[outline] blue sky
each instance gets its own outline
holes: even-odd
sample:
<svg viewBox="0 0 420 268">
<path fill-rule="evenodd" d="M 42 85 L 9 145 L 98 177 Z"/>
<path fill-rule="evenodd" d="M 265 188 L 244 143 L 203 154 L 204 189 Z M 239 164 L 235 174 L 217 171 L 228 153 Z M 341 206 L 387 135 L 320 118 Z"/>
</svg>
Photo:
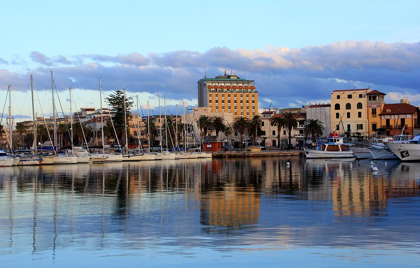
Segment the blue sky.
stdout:
<svg viewBox="0 0 420 268">
<path fill-rule="evenodd" d="M 105 94 L 126 87 L 130 96 L 139 95 L 142 107 L 149 101 L 154 111 L 157 112 L 157 92 L 166 97 L 169 113 L 175 113 L 175 104 L 197 106 L 197 82 L 207 71 L 207 76 L 213 77 L 223 73 L 225 68 L 243 78 L 255 80 L 260 100 L 260 107 L 298 107 L 304 104 L 329 101 L 331 90 L 369 87 L 387 93 L 386 102 L 395 102 L 407 97 L 413 105 L 420 105 L 419 77 L 420 67 L 420 17 L 420 1 L 206 1 L 121 1 L 111 2 L 101 1 L 10 1 L 2 4 L 0 20 L 2 41 L 0 45 L 0 105 L 4 103 L 7 85 L 12 85 L 13 116 L 30 115 L 29 75 L 33 74 L 40 102 L 45 114 L 51 114 L 51 104 L 49 76 L 52 70 L 62 100 L 68 99 L 67 88 L 72 86 L 78 107 L 99 106 L 98 80 L 101 76 Z M 68 112 L 68 104 L 63 103 L 64 110 Z M 40 115 L 40 105 L 36 109 Z"/>
</svg>

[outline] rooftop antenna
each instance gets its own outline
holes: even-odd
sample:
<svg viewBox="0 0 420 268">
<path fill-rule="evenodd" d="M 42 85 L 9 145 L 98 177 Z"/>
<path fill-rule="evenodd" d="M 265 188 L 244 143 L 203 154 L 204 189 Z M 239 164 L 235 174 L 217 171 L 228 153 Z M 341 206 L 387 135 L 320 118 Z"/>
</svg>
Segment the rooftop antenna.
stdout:
<svg viewBox="0 0 420 268">
<path fill-rule="evenodd" d="M 206 75 L 207 72 L 205 70 L 205 77 L 203 78 L 207 78 L 207 73 Z"/>
<path fill-rule="evenodd" d="M 225 70 L 224 75 L 226 76 L 227 75 L 226 72 L 226 67 Z"/>
<path fill-rule="evenodd" d="M 358 88 L 357 83 L 354 83 L 354 88 L 357 89 Z"/>
</svg>

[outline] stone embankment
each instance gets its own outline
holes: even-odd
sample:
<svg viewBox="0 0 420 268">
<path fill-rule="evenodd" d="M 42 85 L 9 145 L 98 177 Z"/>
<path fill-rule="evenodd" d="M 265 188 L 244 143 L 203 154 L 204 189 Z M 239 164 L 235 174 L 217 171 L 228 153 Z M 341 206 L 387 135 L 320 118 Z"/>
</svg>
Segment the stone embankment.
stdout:
<svg viewBox="0 0 420 268">
<path fill-rule="evenodd" d="M 280 157 L 285 156 L 289 157 L 294 156 L 303 156 L 303 151 L 299 150 L 263 150 L 264 151 L 257 152 L 237 151 L 215 152 L 212 153 L 213 158 L 225 158 L 256 157 Z"/>
</svg>

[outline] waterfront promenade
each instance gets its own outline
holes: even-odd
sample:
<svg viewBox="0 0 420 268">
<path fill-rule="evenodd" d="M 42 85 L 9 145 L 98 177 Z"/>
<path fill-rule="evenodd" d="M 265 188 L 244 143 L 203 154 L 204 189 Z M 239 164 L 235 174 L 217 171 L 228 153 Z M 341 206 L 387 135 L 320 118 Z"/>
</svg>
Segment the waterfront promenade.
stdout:
<svg viewBox="0 0 420 268">
<path fill-rule="evenodd" d="M 290 150 L 270 149 L 266 149 L 268 150 L 263 150 L 259 152 L 254 152 L 239 150 L 235 150 L 219 152 L 212 152 L 213 159 L 214 158 L 231 158 L 252 157 L 282 157 L 303 156 L 303 151 L 294 149 Z"/>
</svg>

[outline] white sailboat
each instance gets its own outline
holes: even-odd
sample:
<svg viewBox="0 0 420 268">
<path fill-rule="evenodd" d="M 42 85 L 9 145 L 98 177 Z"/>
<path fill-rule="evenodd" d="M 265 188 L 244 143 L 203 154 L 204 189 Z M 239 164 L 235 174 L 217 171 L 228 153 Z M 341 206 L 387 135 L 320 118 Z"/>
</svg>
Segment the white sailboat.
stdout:
<svg viewBox="0 0 420 268">
<path fill-rule="evenodd" d="M 101 78 L 99 78 L 100 101 L 100 105 L 101 125 L 101 129 L 102 153 L 98 154 L 100 153 L 93 154 L 90 156 L 90 160 L 94 163 L 116 162 L 121 162 L 122 160 L 122 155 L 117 155 L 113 154 L 105 153 L 104 148 L 104 129 L 103 131 L 104 124 L 103 117 L 102 96 L 102 91 Z"/>
<path fill-rule="evenodd" d="M 54 86 L 53 72 L 51 70 L 52 95 L 53 109 L 54 134 L 53 147 L 53 149 L 55 157 L 53 160 L 53 164 L 55 165 L 60 164 L 77 164 L 77 157 L 75 156 L 68 155 L 68 153 L 67 152 L 57 153 L 57 116 L 55 103 Z"/>
</svg>

